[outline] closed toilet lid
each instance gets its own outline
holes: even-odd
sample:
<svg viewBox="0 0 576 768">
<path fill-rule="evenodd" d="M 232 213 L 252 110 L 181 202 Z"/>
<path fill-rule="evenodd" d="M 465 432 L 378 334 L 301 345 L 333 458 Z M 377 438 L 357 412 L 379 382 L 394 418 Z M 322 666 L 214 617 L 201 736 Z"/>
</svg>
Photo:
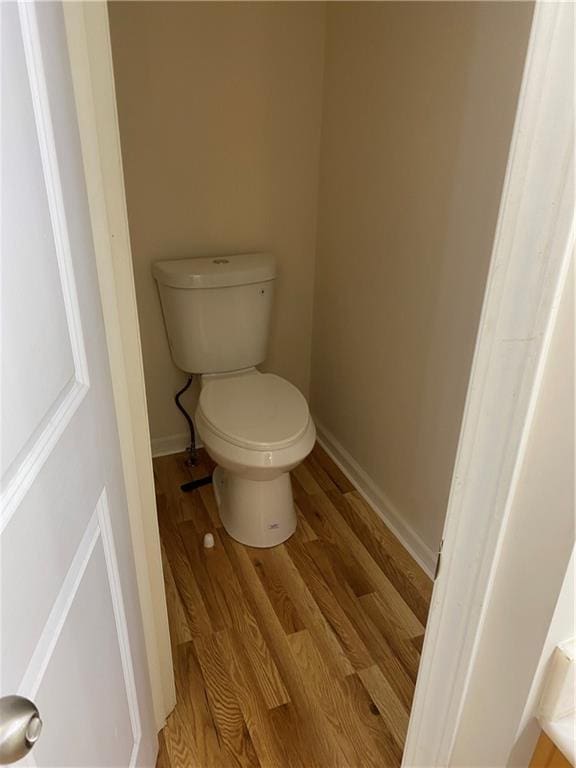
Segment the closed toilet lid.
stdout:
<svg viewBox="0 0 576 768">
<path fill-rule="evenodd" d="M 257 450 L 271 450 L 287 447 L 297 441 L 305 432 L 310 419 L 307 401 L 295 386 L 274 374 L 256 374 L 217 379 L 208 383 L 201 391 L 199 405 L 203 416 L 210 426 L 220 437 L 236 445 Z"/>
</svg>

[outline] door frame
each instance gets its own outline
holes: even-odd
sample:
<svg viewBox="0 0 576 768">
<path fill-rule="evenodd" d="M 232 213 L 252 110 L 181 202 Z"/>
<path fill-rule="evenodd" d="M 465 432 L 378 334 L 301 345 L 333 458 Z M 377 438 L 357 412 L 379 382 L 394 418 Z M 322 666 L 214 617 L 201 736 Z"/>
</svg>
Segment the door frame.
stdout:
<svg viewBox="0 0 576 768">
<path fill-rule="evenodd" d="M 569 174 L 573 161 L 571 111 L 573 104 L 572 83 L 565 70 L 573 39 L 561 31 L 573 25 L 574 5 L 541 1 L 536 4 L 467 397 L 447 513 L 439 575 L 436 581 L 402 766 L 448 766 L 491 593 L 501 544 L 533 414 L 574 239 L 573 200 Z M 63 3 L 79 118 L 118 419 L 157 726 L 160 730 L 175 701 L 174 684 L 156 513 L 145 390 L 124 187 L 107 8 L 106 2 Z"/>
<path fill-rule="evenodd" d="M 96 2 L 62 3 L 75 96 L 102 305 L 118 426 L 140 604 L 143 622 L 156 728 L 159 732 L 176 703 L 175 687 L 157 515 L 144 375 L 125 194 L 107 6 L 102 0 Z"/>
<path fill-rule="evenodd" d="M 496 574 L 502 544 L 525 452 L 560 302 L 574 248 L 575 236 L 574 191 L 574 100 L 573 59 L 575 6 L 571 3 L 536 2 L 535 7 L 474 356 L 446 516 L 438 575 L 435 584 L 402 766 L 453 766 L 452 754 Z"/>
</svg>

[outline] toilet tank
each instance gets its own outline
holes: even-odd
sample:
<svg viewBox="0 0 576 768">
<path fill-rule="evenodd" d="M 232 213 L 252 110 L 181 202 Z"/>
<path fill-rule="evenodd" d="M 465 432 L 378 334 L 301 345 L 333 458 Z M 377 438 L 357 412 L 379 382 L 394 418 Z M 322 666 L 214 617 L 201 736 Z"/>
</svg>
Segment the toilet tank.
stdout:
<svg viewBox="0 0 576 768">
<path fill-rule="evenodd" d="M 257 253 L 218 257 L 204 257 L 154 262 L 153 274 L 158 283 L 165 325 L 172 357 L 176 365 L 184 371 L 197 374 L 233 371 L 257 365 L 265 359 L 268 339 L 276 268 L 274 259 L 270 254 Z"/>
</svg>

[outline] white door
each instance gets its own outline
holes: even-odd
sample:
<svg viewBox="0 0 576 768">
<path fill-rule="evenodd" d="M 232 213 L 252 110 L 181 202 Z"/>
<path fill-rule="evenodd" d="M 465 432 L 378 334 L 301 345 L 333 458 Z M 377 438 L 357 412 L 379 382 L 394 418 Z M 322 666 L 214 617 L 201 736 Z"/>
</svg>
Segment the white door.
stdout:
<svg viewBox="0 0 576 768">
<path fill-rule="evenodd" d="M 2 78 L 1 129 L 2 234 L 1 351 L 1 509 L 0 513 L 1 639 L 0 696 L 18 694 L 35 701 L 44 724 L 39 740 L 22 763 L 46 768 L 154 765 L 156 740 L 117 431 L 61 3 L 5 3 L 1 4 Z"/>
</svg>

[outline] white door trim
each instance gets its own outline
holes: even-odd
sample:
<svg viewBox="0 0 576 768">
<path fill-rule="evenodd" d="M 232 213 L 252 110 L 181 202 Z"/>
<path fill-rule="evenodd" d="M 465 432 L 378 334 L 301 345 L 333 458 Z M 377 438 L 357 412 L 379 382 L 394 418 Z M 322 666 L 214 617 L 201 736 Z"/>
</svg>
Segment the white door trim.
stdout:
<svg viewBox="0 0 576 768">
<path fill-rule="evenodd" d="M 434 593 L 402 766 L 450 766 L 452 751 L 491 591 L 503 537 L 537 397 L 562 290 L 574 243 L 573 129 L 574 101 L 572 65 L 574 4 L 541 2 L 536 5 L 494 244 L 446 518 L 441 566 Z"/>
<path fill-rule="evenodd" d="M 156 725 L 161 730 L 176 700 L 150 447 L 150 440 L 141 349 L 125 195 L 107 7 L 105 2 L 99 1 L 88 3 L 63 3 L 91 219 L 119 433 L 141 610 L 142 614 Z"/>
</svg>

